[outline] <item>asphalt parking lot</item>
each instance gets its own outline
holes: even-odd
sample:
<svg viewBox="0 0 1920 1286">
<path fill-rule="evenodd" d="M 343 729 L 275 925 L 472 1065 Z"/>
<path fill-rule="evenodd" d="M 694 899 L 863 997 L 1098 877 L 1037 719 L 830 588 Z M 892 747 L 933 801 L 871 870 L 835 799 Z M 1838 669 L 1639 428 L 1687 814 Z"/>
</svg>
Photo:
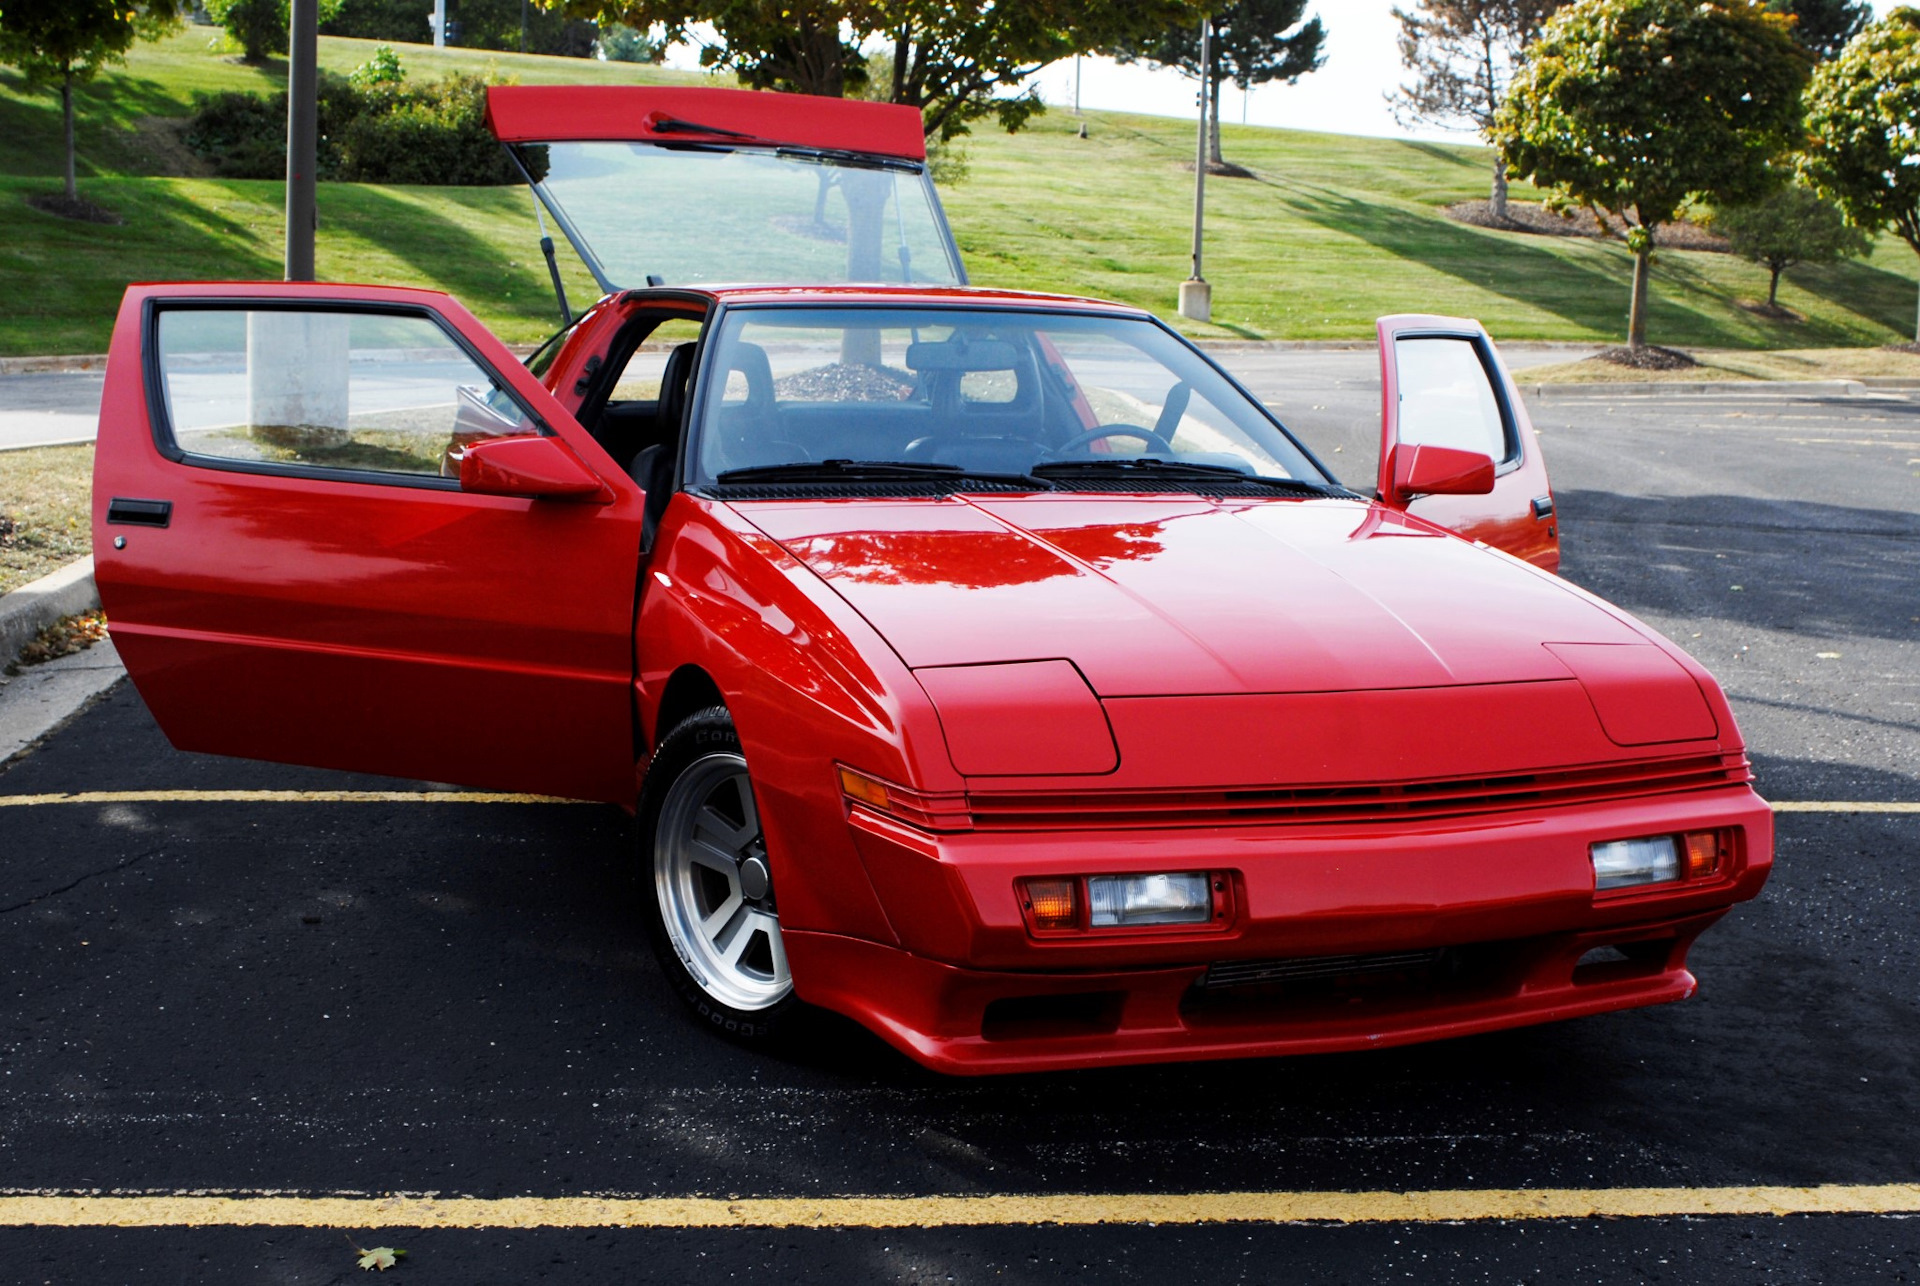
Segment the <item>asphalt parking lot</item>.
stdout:
<svg viewBox="0 0 1920 1286">
<path fill-rule="evenodd" d="M 1374 1198 L 1372 1222 L 1204 1223 L 1187 1194 L 1665 1190 L 1920 1182 L 1920 812 L 1782 811 L 1774 879 L 1695 948 L 1700 996 L 1681 1005 L 1383 1053 L 978 1081 L 939 1080 L 848 1025 L 823 1020 L 811 1046 L 777 1058 L 743 1052 L 695 1028 L 646 954 L 628 874 L 634 838 L 618 812 L 570 805 L 333 801 L 293 795 L 210 800 L 193 792 L 419 791 L 422 786 L 175 753 L 124 682 L 0 775 L 0 1182 L 10 1194 L 153 1193 L 160 1227 L 0 1227 L 0 1281 L 324 1283 L 356 1278 L 351 1240 L 409 1249 L 395 1279 L 428 1282 L 612 1281 L 1853 1282 L 1920 1280 L 1920 1219 L 1859 1214 L 1686 1216 L 1686 1198 L 1624 1198 L 1623 1218 L 1546 1220 L 1433 1217 Z M 1764 794 L 1775 801 L 1860 805 L 1920 802 L 1920 400 L 1895 395 L 1789 399 L 1744 392 L 1663 398 L 1558 396 L 1534 404 L 1564 518 L 1565 574 L 1660 627 L 1716 671 L 1740 715 Z M 574 1204 L 560 1226 L 368 1230 L 320 1203 L 292 1203 L 292 1227 L 191 1227 L 192 1195 L 206 1194 L 640 1198 L 654 1228 L 616 1228 Z M 1247 363 L 1246 378 L 1353 482 L 1378 403 L 1364 373 Z M 645 1198 L 800 1198 L 822 1227 L 709 1228 Z M 887 1206 L 841 1198 L 1010 1196 L 988 1223 L 884 1228 Z M 1045 1226 L 1048 1198 L 1089 1193 L 1169 1197 L 1145 1223 Z M 182 792 L 181 797 L 7 804 L 7 799 L 79 792 Z"/>
</svg>

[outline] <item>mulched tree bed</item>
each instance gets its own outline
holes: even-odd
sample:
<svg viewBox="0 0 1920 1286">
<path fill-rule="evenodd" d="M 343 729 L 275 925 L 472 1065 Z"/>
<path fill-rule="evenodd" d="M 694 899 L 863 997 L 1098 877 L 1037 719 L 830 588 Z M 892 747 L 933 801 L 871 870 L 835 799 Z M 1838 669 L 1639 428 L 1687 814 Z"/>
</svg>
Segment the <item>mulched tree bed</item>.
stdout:
<svg viewBox="0 0 1920 1286">
<path fill-rule="evenodd" d="M 1653 371 L 1668 371 L 1692 368 L 1698 365 L 1694 358 L 1678 350 L 1649 345 L 1637 350 L 1624 346 L 1609 347 L 1594 355 L 1594 359 L 1634 369 Z"/>
<path fill-rule="evenodd" d="M 112 210 L 82 198 L 67 198 L 64 193 L 37 193 L 26 196 L 26 201 L 32 208 L 63 218 L 103 225 L 117 225 L 123 222 L 120 216 Z"/>
<path fill-rule="evenodd" d="M 1597 218 L 1593 212 L 1581 208 L 1568 216 L 1557 215 L 1538 203 L 1509 201 L 1507 219 L 1501 220 L 1494 215 L 1490 201 L 1482 199 L 1456 203 L 1444 208 L 1443 213 L 1453 220 L 1480 227 L 1538 235 L 1624 240 L 1625 227 L 1610 217 Z M 1728 247 L 1726 240 L 1693 223 L 1678 222 L 1659 227 L 1655 240 L 1656 247 L 1664 248 L 1726 252 Z"/>
</svg>

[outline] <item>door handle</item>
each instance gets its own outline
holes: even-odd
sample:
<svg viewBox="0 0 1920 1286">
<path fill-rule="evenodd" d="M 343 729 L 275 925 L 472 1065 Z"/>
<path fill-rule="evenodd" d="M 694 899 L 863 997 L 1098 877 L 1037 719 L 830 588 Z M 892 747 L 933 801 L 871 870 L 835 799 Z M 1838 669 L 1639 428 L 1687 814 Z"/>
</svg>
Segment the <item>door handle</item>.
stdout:
<svg viewBox="0 0 1920 1286">
<path fill-rule="evenodd" d="M 1553 498 L 1549 495 L 1535 498 L 1531 502 L 1531 506 L 1534 517 L 1538 520 L 1543 520 L 1553 516 L 1555 510 Z"/>
<path fill-rule="evenodd" d="M 169 527 L 172 503 L 166 500 L 123 498 L 116 497 L 110 501 L 106 521 L 111 524 L 124 524 L 164 528 Z"/>
</svg>

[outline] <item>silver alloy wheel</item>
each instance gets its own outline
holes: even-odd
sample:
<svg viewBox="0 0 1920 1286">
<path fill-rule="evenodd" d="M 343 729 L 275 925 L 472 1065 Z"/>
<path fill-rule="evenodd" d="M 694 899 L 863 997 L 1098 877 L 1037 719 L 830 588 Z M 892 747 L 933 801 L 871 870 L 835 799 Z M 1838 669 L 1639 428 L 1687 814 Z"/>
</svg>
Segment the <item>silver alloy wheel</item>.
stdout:
<svg viewBox="0 0 1920 1286">
<path fill-rule="evenodd" d="M 740 1011 L 766 1010 L 786 997 L 792 988 L 768 871 L 764 842 L 744 758 L 735 752 L 705 754 L 687 767 L 670 786 L 659 815 L 654 847 L 655 886 L 664 924 L 675 951 L 697 984 L 712 999 Z"/>
</svg>

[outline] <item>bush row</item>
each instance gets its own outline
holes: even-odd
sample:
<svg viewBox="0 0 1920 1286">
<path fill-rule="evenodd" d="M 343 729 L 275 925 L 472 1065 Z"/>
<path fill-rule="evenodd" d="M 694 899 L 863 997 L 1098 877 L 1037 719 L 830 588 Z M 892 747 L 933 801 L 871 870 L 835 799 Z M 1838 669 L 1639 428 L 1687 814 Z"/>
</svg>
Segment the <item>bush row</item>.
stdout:
<svg viewBox="0 0 1920 1286">
<path fill-rule="evenodd" d="M 505 152 L 485 124 L 486 80 L 462 73 L 419 85 L 389 82 L 360 85 L 347 78 L 323 72 L 318 93 L 318 177 L 325 180 L 422 185 L 498 185 L 522 181 Z M 194 113 L 183 137 L 187 147 L 209 161 L 221 177 L 270 179 L 284 177 L 287 93 L 264 95 L 227 91 L 196 96 Z"/>
</svg>

